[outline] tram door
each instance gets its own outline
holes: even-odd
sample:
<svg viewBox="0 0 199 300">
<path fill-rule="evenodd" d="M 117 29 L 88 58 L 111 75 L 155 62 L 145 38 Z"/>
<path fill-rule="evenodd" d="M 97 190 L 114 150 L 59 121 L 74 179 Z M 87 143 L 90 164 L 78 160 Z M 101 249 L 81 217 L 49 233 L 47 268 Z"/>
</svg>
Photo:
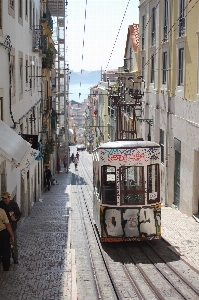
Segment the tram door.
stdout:
<svg viewBox="0 0 199 300">
<path fill-rule="evenodd" d="M 180 173 L 181 157 L 181 153 L 177 151 L 175 151 L 175 166 L 174 183 L 174 204 L 179 210 L 180 202 Z"/>
</svg>

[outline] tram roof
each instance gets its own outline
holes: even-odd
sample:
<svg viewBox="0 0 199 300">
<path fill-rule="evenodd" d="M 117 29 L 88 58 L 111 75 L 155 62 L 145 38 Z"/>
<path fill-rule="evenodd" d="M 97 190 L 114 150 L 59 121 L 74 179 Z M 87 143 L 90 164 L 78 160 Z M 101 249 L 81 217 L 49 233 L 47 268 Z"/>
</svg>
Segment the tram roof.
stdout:
<svg viewBox="0 0 199 300">
<path fill-rule="evenodd" d="M 120 140 L 122 141 L 117 141 L 104 143 L 99 146 L 98 149 L 107 148 L 105 149 L 110 148 L 110 149 L 113 148 L 137 148 L 154 147 L 160 147 L 160 145 L 154 142 L 150 141 L 132 140 Z"/>
</svg>

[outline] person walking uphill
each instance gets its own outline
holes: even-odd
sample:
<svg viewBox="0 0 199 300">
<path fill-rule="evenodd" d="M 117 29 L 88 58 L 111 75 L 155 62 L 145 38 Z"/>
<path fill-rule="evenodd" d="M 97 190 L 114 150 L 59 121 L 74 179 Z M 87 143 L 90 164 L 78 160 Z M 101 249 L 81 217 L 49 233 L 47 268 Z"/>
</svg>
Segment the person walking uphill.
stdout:
<svg viewBox="0 0 199 300">
<path fill-rule="evenodd" d="M 14 261 L 15 264 L 18 264 L 18 255 L 17 236 L 17 223 L 20 219 L 22 215 L 22 214 L 16 201 L 12 200 L 9 192 L 4 192 L 2 196 L 3 201 L 0 201 L 0 207 L 4 209 L 10 222 L 14 236 L 14 241 L 12 251 L 12 257 Z"/>
<path fill-rule="evenodd" d="M 2 258 L 3 271 L 9 271 L 10 265 L 10 250 L 11 244 L 15 243 L 14 242 L 14 235 L 10 224 L 5 211 L 1 208 L 0 209 L 0 255 Z"/>
<path fill-rule="evenodd" d="M 45 168 L 44 177 L 45 175 L 45 186 L 47 186 L 49 192 L 50 188 L 50 180 L 52 176 L 51 173 L 51 171 L 47 165 Z"/>
</svg>

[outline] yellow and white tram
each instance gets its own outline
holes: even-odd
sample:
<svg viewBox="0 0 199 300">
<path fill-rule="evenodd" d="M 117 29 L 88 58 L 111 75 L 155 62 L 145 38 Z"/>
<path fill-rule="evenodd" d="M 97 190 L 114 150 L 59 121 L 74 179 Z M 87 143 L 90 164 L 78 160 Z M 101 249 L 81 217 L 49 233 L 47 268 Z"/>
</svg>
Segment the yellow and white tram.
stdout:
<svg viewBox="0 0 199 300">
<path fill-rule="evenodd" d="M 161 219 L 160 186 L 160 157 L 161 153 L 160 146 L 156 143 L 150 141 L 132 140 L 131 141 L 123 140 L 121 141 L 109 142 L 103 144 L 93 151 L 93 183 L 94 187 L 93 194 L 93 217 L 99 231 L 102 242 L 111 242 L 134 241 L 161 239 Z"/>
</svg>

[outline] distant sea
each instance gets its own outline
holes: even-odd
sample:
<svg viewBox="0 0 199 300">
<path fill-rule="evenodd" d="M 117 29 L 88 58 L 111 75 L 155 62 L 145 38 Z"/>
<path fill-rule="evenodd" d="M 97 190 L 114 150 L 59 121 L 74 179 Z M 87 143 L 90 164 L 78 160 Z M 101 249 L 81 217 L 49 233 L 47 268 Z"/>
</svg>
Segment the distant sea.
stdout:
<svg viewBox="0 0 199 300">
<path fill-rule="evenodd" d="M 85 84 L 81 84 L 81 87 L 80 84 L 70 84 L 69 87 L 69 101 L 73 101 L 72 100 L 79 102 L 83 102 L 85 98 L 86 99 L 87 99 L 89 94 L 90 94 L 90 88 L 99 83 L 97 81 L 96 84 L 90 83 Z"/>
</svg>

